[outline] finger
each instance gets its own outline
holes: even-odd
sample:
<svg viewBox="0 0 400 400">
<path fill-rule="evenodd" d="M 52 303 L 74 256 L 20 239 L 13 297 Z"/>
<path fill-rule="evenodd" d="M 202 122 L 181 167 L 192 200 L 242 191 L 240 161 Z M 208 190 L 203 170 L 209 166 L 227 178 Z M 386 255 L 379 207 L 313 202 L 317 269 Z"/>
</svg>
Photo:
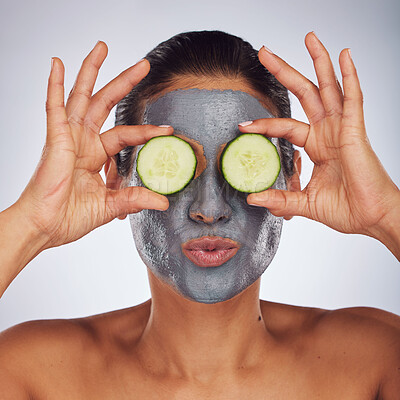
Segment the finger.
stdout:
<svg viewBox="0 0 400 400">
<path fill-rule="evenodd" d="M 345 49 L 340 53 L 339 62 L 343 79 L 344 100 L 342 122 L 342 131 L 344 132 L 348 131 L 365 137 L 365 131 L 363 107 L 363 97 L 356 69 L 352 60 L 350 52 L 350 49 Z"/>
<path fill-rule="evenodd" d="M 64 104 L 64 66 L 61 60 L 56 57 L 52 59 L 52 66 L 48 82 L 46 106 L 47 120 L 47 144 L 51 145 L 62 139 L 63 141 L 63 136 L 68 135 L 70 131 Z"/>
<path fill-rule="evenodd" d="M 305 43 L 310 55 L 313 60 L 315 71 L 317 76 L 320 95 L 327 116 L 340 115 L 342 114 L 343 100 L 343 95 L 335 75 L 334 69 L 328 52 L 317 37 L 313 31 L 307 34 L 305 39 Z"/>
<path fill-rule="evenodd" d="M 112 108 L 123 98 L 147 75 L 150 70 L 150 64 L 145 58 L 135 65 L 127 69 L 109 83 L 92 97 L 85 120 L 93 130 L 100 132 L 101 127 L 108 116 Z"/>
<path fill-rule="evenodd" d="M 294 119 L 286 118 L 265 118 L 255 120 L 250 124 L 243 126 L 239 125 L 239 130 L 244 133 L 257 133 L 277 138 L 284 138 L 296 146 L 305 147 L 309 132 L 309 125 Z"/>
<path fill-rule="evenodd" d="M 82 123 L 91 100 L 93 90 L 98 74 L 99 70 L 105 59 L 108 52 L 107 45 L 103 42 L 99 41 L 83 62 L 74 85 L 69 95 L 66 108 L 69 119 L 77 122 Z"/>
<path fill-rule="evenodd" d="M 273 215 L 281 217 L 301 216 L 308 217 L 307 195 L 302 192 L 295 192 L 283 190 L 269 189 L 259 193 L 253 193 L 248 195 L 247 200 L 248 204 L 267 208 Z"/>
<path fill-rule="evenodd" d="M 128 126 L 126 125 L 119 125 L 101 134 L 100 137 L 102 143 L 105 151 L 108 157 L 112 157 L 126 147 L 140 145 L 145 143 L 153 137 L 160 136 L 171 135 L 173 132 L 173 128 L 165 126 L 145 125 Z"/>
<path fill-rule="evenodd" d="M 144 209 L 153 209 L 161 211 L 164 211 L 170 206 L 167 198 L 146 188 L 136 186 L 134 187 L 129 187 L 118 190 L 114 190 L 108 189 L 106 197 L 107 214 L 106 216 L 107 220 L 111 220 L 117 217 L 141 211 Z"/>
<path fill-rule="evenodd" d="M 284 61 L 265 47 L 264 45 L 260 50 L 258 54 L 261 63 L 276 77 L 278 81 L 294 94 L 299 100 L 306 114 L 310 124 L 314 124 L 321 120 L 325 115 L 324 107 L 317 87 L 310 80 L 306 78 L 296 70 L 290 66 Z"/>
</svg>

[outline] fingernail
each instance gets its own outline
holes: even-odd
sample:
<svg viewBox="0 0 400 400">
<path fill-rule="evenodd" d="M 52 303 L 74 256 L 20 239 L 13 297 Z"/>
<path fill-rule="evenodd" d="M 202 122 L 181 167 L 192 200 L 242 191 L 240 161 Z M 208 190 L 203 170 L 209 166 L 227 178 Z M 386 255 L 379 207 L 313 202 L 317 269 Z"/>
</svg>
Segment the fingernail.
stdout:
<svg viewBox="0 0 400 400">
<path fill-rule="evenodd" d="M 348 48 L 348 54 L 351 60 L 352 60 L 352 57 L 351 50 L 352 49 Z"/>
<path fill-rule="evenodd" d="M 253 121 L 246 121 L 238 124 L 243 127 L 244 127 L 249 125 L 253 123 Z"/>
<path fill-rule="evenodd" d="M 252 206 L 261 207 L 265 207 L 263 205 L 250 202 L 248 204 Z"/>
<path fill-rule="evenodd" d="M 159 127 L 164 128 L 169 128 L 172 126 L 168 125 L 159 125 Z"/>
<path fill-rule="evenodd" d="M 137 65 L 141 63 L 146 59 L 144 58 L 143 58 L 137 62 L 136 63 L 135 65 Z"/>
<path fill-rule="evenodd" d="M 159 208 L 154 208 L 154 210 L 159 211 L 166 211 L 168 208 L 169 207 L 165 208 L 166 207 L 162 208 L 161 207 Z"/>
<path fill-rule="evenodd" d="M 252 193 L 251 196 L 252 197 L 248 200 L 251 202 L 256 202 L 260 203 L 261 202 L 266 202 L 264 201 L 268 200 L 268 194 L 264 193 L 262 194 L 256 193 Z"/>
<path fill-rule="evenodd" d="M 263 44 L 263 49 L 267 52 L 271 54 L 274 54 L 269 48 L 264 45 Z"/>
<path fill-rule="evenodd" d="M 52 57 L 51 60 L 51 72 L 53 70 L 54 62 L 54 57 Z"/>
<path fill-rule="evenodd" d="M 312 31 L 313 36 L 314 35 L 317 40 L 319 40 L 319 39 L 315 31 Z"/>
</svg>

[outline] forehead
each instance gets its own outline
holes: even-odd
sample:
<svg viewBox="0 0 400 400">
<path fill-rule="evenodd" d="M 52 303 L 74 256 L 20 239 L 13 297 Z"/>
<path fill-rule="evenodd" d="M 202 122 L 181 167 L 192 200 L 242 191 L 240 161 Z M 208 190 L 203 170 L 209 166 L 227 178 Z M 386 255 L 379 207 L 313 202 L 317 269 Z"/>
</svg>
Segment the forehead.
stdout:
<svg viewBox="0 0 400 400">
<path fill-rule="evenodd" d="M 195 89 L 179 89 L 167 93 L 152 103 L 147 104 L 144 113 L 144 123 L 158 125 L 164 124 L 173 125 L 176 134 L 182 134 L 190 138 L 197 140 L 204 145 L 213 145 L 227 142 L 240 132 L 237 127 L 238 123 L 249 120 L 273 117 L 272 113 L 265 108 L 258 99 L 245 92 L 235 90 Z"/>
</svg>

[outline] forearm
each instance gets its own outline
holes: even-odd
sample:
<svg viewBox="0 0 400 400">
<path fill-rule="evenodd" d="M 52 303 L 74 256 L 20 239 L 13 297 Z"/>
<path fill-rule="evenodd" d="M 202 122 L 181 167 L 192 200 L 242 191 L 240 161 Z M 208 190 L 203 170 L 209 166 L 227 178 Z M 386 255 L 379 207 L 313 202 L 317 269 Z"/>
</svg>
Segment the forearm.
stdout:
<svg viewBox="0 0 400 400">
<path fill-rule="evenodd" d="M 14 205 L 0 213 L 0 298 L 7 288 L 23 268 L 37 255 L 44 249 L 45 240 L 29 222 L 27 218 L 22 214 L 16 205 Z"/>
</svg>

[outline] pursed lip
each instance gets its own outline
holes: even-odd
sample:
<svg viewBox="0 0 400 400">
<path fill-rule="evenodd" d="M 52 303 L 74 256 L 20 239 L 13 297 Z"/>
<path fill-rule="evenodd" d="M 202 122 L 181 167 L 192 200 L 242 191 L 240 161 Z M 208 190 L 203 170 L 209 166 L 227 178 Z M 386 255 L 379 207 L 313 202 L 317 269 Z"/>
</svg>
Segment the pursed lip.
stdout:
<svg viewBox="0 0 400 400">
<path fill-rule="evenodd" d="M 217 236 L 205 236 L 200 238 L 190 240 L 182 244 L 182 251 L 187 258 L 200 267 L 215 267 L 223 264 L 235 255 L 240 247 L 240 244 L 234 240 Z"/>
</svg>

